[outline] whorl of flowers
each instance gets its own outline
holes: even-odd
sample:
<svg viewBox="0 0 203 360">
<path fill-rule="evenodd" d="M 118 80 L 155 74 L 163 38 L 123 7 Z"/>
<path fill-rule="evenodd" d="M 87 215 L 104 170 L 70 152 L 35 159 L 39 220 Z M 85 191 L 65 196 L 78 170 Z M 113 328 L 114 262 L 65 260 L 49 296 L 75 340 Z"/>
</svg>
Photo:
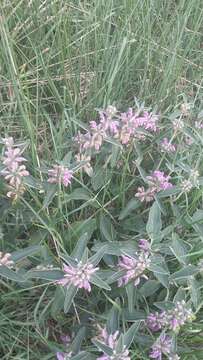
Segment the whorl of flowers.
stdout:
<svg viewBox="0 0 203 360">
<path fill-rule="evenodd" d="M 13 267 L 14 263 L 12 259 L 11 261 L 11 255 L 10 253 L 6 253 L 0 252 L 0 266 L 4 265 L 5 266 L 9 267 L 9 268 Z"/>
<path fill-rule="evenodd" d="M 149 356 L 153 359 L 162 360 L 162 356 L 165 355 L 170 355 L 168 354 L 172 353 L 172 340 L 169 336 L 165 334 L 161 334 L 161 335 L 155 342 L 152 346 L 151 351 Z"/>
<path fill-rule="evenodd" d="M 79 289 L 83 288 L 89 292 L 91 291 L 91 287 L 90 282 L 91 277 L 95 272 L 99 270 L 99 268 L 98 267 L 94 267 L 91 263 L 82 264 L 80 261 L 74 268 L 74 266 L 63 264 L 63 269 L 65 273 L 63 278 L 59 280 L 57 280 L 57 283 L 63 286 L 68 286 L 70 283 Z"/>
<path fill-rule="evenodd" d="M 147 249 L 142 249 L 143 251 L 135 254 L 135 257 L 126 256 L 126 255 L 121 256 L 120 261 L 119 259 L 118 266 L 119 270 L 124 270 L 126 274 L 122 276 L 118 281 L 118 287 L 123 286 L 130 282 L 131 281 L 133 281 L 135 287 L 136 286 L 140 283 L 141 278 L 148 279 L 148 278 L 144 272 L 148 267 L 150 264 L 151 260 L 150 260 L 148 251 L 145 250 Z M 142 241 L 142 243 L 140 243 L 142 247 L 146 247 L 146 242 L 145 245 Z"/>
<path fill-rule="evenodd" d="M 123 349 L 119 354 L 116 352 L 116 348 L 119 336 L 119 331 L 114 332 L 113 334 L 109 334 L 107 331 L 106 327 L 104 328 L 100 328 L 102 327 L 98 326 L 99 332 L 98 336 L 95 338 L 109 347 L 113 350 L 113 354 L 111 356 L 106 354 L 104 354 L 96 359 L 99 360 L 130 360 L 129 353 L 130 352 L 126 349 Z"/>
<path fill-rule="evenodd" d="M 54 165 L 52 169 L 48 170 L 48 174 L 49 176 L 48 181 L 49 183 L 62 184 L 66 187 L 70 184 L 73 176 L 73 172 L 67 168 L 61 165 Z"/>
<path fill-rule="evenodd" d="M 183 326 L 185 323 L 190 322 L 194 319 L 194 315 L 191 309 L 192 308 L 188 308 L 184 300 L 182 301 L 178 301 L 173 309 L 159 313 L 158 312 L 149 314 L 147 318 L 146 323 L 149 329 L 154 332 L 158 331 L 162 329 L 167 329 L 167 328 L 175 332 L 178 332 L 181 326 Z"/>
<path fill-rule="evenodd" d="M 143 201 L 149 202 L 153 200 L 156 193 L 157 193 L 162 190 L 166 190 L 172 188 L 173 186 L 171 182 L 170 184 L 170 176 L 165 175 L 163 171 L 155 170 L 151 175 L 146 177 L 147 180 L 149 184 L 149 186 L 147 190 L 146 191 L 144 187 L 138 187 L 138 191 L 135 195 L 141 202 L 145 202 Z"/>
<path fill-rule="evenodd" d="M 63 352 L 57 352 L 56 355 L 57 360 L 66 360 L 71 359 L 72 355 L 72 352 L 67 353 Z"/>
<path fill-rule="evenodd" d="M 164 139 L 162 140 L 160 146 L 161 144 L 161 151 L 164 152 L 172 153 L 176 151 L 176 146 L 169 141 L 168 138 L 164 137 L 166 138 L 162 138 Z"/>
<path fill-rule="evenodd" d="M 8 137 L 10 138 L 5 138 L 3 141 L 5 145 L 5 150 L 3 158 L 3 163 L 4 167 L 2 171 L 1 170 L 1 174 L 5 179 L 8 182 L 10 190 L 7 194 L 8 197 L 16 198 L 16 197 L 24 192 L 24 188 L 23 181 L 24 177 L 28 176 L 30 174 L 29 173 L 26 169 L 25 165 L 22 163 L 27 160 L 22 156 L 23 150 L 16 146 L 12 137 Z"/>
<path fill-rule="evenodd" d="M 90 122 L 90 129 L 84 134 L 79 133 L 77 139 L 81 149 L 85 150 L 89 148 L 94 148 L 95 150 L 99 150 L 103 142 L 106 138 L 113 137 L 121 142 L 121 144 L 127 144 L 135 138 L 145 138 L 144 134 L 141 135 L 140 129 L 144 129 L 146 135 L 146 132 L 157 132 L 157 123 L 158 117 L 146 111 L 140 113 L 135 111 L 131 108 L 126 112 L 122 113 L 117 110 L 114 106 L 108 106 L 106 110 L 102 111 L 99 111 L 99 117 L 98 124 L 95 120 Z"/>
<path fill-rule="evenodd" d="M 84 156 L 88 156 L 88 163 L 90 163 L 92 152 L 99 152 L 105 140 L 112 138 L 121 143 L 121 145 L 128 145 L 135 139 L 140 140 L 144 140 L 148 133 L 156 132 L 158 130 L 157 125 L 158 116 L 153 114 L 146 111 L 139 112 L 135 111 L 131 108 L 128 109 L 128 111 L 123 113 L 118 111 L 115 106 L 108 106 L 106 110 L 99 111 L 99 117 L 98 121 L 90 121 L 89 128 L 85 133 L 78 132 L 75 138 L 75 140 L 78 146 L 79 154 L 77 154 L 77 157 L 80 161 L 81 154 Z M 88 174 L 89 169 L 86 167 L 86 171 Z"/>
</svg>

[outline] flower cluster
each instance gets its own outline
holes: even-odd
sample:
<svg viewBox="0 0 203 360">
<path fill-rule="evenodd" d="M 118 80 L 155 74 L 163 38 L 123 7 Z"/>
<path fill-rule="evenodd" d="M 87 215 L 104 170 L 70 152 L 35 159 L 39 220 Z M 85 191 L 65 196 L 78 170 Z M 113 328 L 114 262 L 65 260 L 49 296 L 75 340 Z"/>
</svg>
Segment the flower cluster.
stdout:
<svg viewBox="0 0 203 360">
<path fill-rule="evenodd" d="M 131 108 L 126 112 L 123 113 L 118 111 L 115 106 L 108 106 L 106 110 L 99 111 L 99 118 L 98 122 L 94 121 L 90 121 L 90 125 L 88 130 L 84 133 L 78 132 L 75 138 L 76 144 L 77 142 L 79 152 L 76 156 L 77 161 L 83 161 L 83 157 L 87 159 L 86 170 L 84 166 L 84 170 L 89 176 L 89 172 L 91 167 L 90 163 L 92 152 L 98 152 L 106 139 L 113 138 L 118 141 L 123 145 L 129 145 L 134 139 L 143 140 L 146 138 L 147 133 L 156 132 L 157 130 L 157 124 L 158 116 L 148 112 L 149 111 L 144 111 L 140 113 L 135 111 Z"/>
<path fill-rule="evenodd" d="M 80 169 L 83 169 L 86 174 L 91 177 L 93 174 L 93 169 L 91 165 L 91 157 L 84 154 L 77 153 L 75 157 L 77 164 L 80 164 Z"/>
<path fill-rule="evenodd" d="M 4 265 L 5 266 L 9 267 L 9 268 L 13 267 L 14 263 L 12 259 L 11 261 L 11 255 L 10 253 L 6 253 L 0 252 L 0 266 Z"/>
<path fill-rule="evenodd" d="M 10 189 L 8 193 L 7 192 L 7 197 L 18 198 L 16 197 L 24 192 L 23 178 L 29 175 L 29 173 L 26 169 L 25 165 L 21 163 L 27 160 L 25 158 L 21 156 L 23 152 L 23 150 L 18 147 L 15 146 L 14 141 L 12 137 L 9 137 L 4 139 L 4 143 L 6 148 L 4 153 L 3 160 L 3 165 L 5 166 L 1 172 L 1 175 L 5 178 L 9 185 Z"/>
<path fill-rule="evenodd" d="M 156 193 L 162 190 L 166 190 L 172 188 L 173 186 L 170 182 L 170 176 L 166 176 L 162 171 L 157 170 L 153 172 L 151 176 L 147 176 L 146 178 L 149 184 L 149 186 L 147 190 L 146 191 L 144 187 L 138 187 L 138 191 L 135 195 L 141 202 L 145 202 L 143 201 L 149 202 L 153 200 Z"/>
<path fill-rule="evenodd" d="M 66 187 L 70 184 L 73 177 L 73 172 L 67 168 L 61 165 L 54 165 L 52 169 L 48 170 L 48 174 L 49 176 L 48 181 L 49 183 L 62 184 Z"/>
<path fill-rule="evenodd" d="M 160 146 L 161 144 L 161 151 L 164 152 L 172 153 L 176 151 L 176 146 L 173 144 L 165 137 L 164 139 L 163 137 L 163 141 L 162 139 Z"/>
<path fill-rule="evenodd" d="M 64 264 L 63 269 L 65 273 L 63 278 L 59 280 L 57 280 L 57 283 L 63 286 L 67 286 L 70 284 L 74 285 L 75 287 L 79 289 L 83 288 L 89 292 L 91 291 L 91 287 L 90 282 L 91 276 L 100 269 L 97 266 L 96 268 L 90 263 L 82 264 L 80 261 L 75 267 L 70 265 L 69 266 Z"/>
<path fill-rule="evenodd" d="M 114 332 L 113 334 L 109 334 L 107 331 L 106 327 L 104 328 L 100 328 L 102 327 L 98 326 L 99 330 L 99 335 L 95 338 L 109 347 L 113 350 L 113 354 L 110 356 L 106 354 L 104 354 L 96 359 L 99 360 L 130 360 L 129 353 L 129 351 L 128 350 L 124 348 L 121 352 L 117 353 L 116 348 L 119 336 L 119 331 Z"/>
<path fill-rule="evenodd" d="M 187 179 L 182 180 L 181 185 L 182 192 L 186 193 L 191 191 L 194 187 L 199 188 L 200 183 L 199 182 L 199 174 L 198 170 L 194 169 L 191 169 L 190 171 L 190 175 L 188 179 Z"/>
<path fill-rule="evenodd" d="M 154 332 L 158 331 L 162 329 L 167 329 L 167 328 L 175 332 L 178 332 L 181 326 L 185 324 L 186 322 L 190 322 L 194 319 L 194 315 L 191 309 L 187 307 L 187 306 L 184 300 L 182 301 L 178 301 L 173 309 L 159 313 L 158 312 L 154 313 L 148 315 L 146 322 L 148 328 Z"/>
<path fill-rule="evenodd" d="M 125 255 L 121 257 L 118 263 L 118 266 L 119 270 L 123 270 L 125 271 L 125 275 L 121 277 L 118 281 L 118 286 L 120 287 L 125 285 L 131 281 L 133 281 L 135 287 L 136 286 L 140 283 L 141 278 L 148 279 L 148 278 L 144 272 L 148 267 L 149 266 L 151 261 L 150 260 L 148 250 L 147 248 L 147 252 L 145 247 L 149 245 L 142 241 L 144 240 L 143 238 L 141 243 L 140 241 L 140 247 L 143 251 L 139 253 L 136 253 L 134 257 L 127 256 Z"/>
<path fill-rule="evenodd" d="M 71 359 L 72 355 L 72 352 L 67 353 L 63 352 L 57 352 L 56 355 L 57 360 L 66 360 Z"/>
<path fill-rule="evenodd" d="M 150 358 L 160 360 L 162 360 L 162 355 L 168 355 L 172 354 L 172 340 L 169 336 L 165 334 L 161 334 L 159 338 L 156 340 L 151 349 Z"/>
</svg>

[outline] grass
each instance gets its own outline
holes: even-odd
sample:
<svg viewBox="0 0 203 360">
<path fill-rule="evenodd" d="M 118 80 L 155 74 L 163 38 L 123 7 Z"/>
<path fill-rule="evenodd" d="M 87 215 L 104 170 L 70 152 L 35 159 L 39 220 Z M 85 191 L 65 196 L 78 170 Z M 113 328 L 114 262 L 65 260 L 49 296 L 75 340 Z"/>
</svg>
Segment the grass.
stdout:
<svg viewBox="0 0 203 360">
<path fill-rule="evenodd" d="M 17 139 L 28 139 L 32 166 L 31 173 L 42 180 L 48 165 L 56 160 L 61 160 L 76 129 L 85 127 L 87 122 L 93 118 L 96 108 L 101 108 L 113 103 L 124 107 L 134 103 L 134 97 L 165 115 L 171 110 L 186 102 L 198 112 L 201 108 L 203 83 L 202 79 L 203 61 L 202 41 L 203 19 L 202 0 L 83 0 L 16 0 L 2 1 L 0 16 L 0 128 L 2 136 L 7 133 Z M 69 319 L 60 317 L 56 320 L 51 317 L 51 302 L 48 287 L 40 286 L 20 289 L 0 279 L 2 295 L 0 301 L 0 351 L 2 360 L 20 359 L 24 360 L 47 359 L 54 359 L 54 348 L 51 341 L 57 341 L 61 326 L 69 326 Z M 74 227 L 70 230 L 70 219 L 79 222 L 87 210 L 80 207 L 73 209 L 71 215 L 60 196 L 56 201 L 56 207 L 50 212 L 47 208 L 48 198 L 44 200 L 42 194 L 34 188 L 29 190 L 33 201 L 23 200 L 22 210 L 15 215 L 15 207 L 12 216 L 5 216 L 5 202 L 1 200 L 2 227 L 1 242 L 2 248 L 7 248 L 7 241 L 13 251 L 25 241 L 29 244 L 35 244 L 47 237 L 49 246 L 45 247 L 44 257 L 49 255 L 49 247 L 55 249 L 73 246 L 67 242 L 67 231 L 74 239 L 75 231 Z M 198 330 L 198 334 L 187 331 L 184 341 L 192 349 L 182 359 L 202 359 L 203 349 L 196 349 L 202 342 L 201 333 L 203 329 L 201 318 L 196 319 Z M 97 207 L 90 216 L 94 217 L 101 210 L 109 214 L 110 190 L 107 186 L 96 195 Z M 129 183 L 129 174 L 127 164 L 123 173 L 117 204 L 121 207 L 125 204 Z M 197 191 L 193 200 L 184 211 L 190 215 L 202 202 L 202 193 Z M 146 359 L 145 355 L 134 350 L 132 358 Z M 197 153 L 201 165 L 201 157 L 195 147 L 193 160 Z"/>
</svg>

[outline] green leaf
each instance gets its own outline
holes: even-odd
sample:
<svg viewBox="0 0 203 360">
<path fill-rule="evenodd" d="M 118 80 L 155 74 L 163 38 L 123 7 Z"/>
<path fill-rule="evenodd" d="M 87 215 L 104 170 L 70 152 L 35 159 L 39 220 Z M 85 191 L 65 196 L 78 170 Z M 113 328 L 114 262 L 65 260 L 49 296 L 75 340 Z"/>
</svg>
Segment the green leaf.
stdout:
<svg viewBox="0 0 203 360">
<path fill-rule="evenodd" d="M 11 255 L 11 260 L 13 260 L 15 262 L 27 257 L 36 253 L 40 251 L 41 250 L 41 246 L 39 245 L 34 245 L 29 247 L 13 252 Z"/>
<path fill-rule="evenodd" d="M 193 265 L 187 265 L 187 266 L 178 271 L 174 273 L 170 276 L 170 281 L 175 281 L 183 279 L 187 279 L 187 278 L 192 276 L 198 273 L 198 267 L 197 267 Z"/>
<path fill-rule="evenodd" d="M 10 280 L 17 282 L 24 282 L 26 280 L 23 276 L 3 265 L 1 265 L 0 268 L 0 276 L 4 277 Z"/>
<path fill-rule="evenodd" d="M 84 351 L 80 352 L 80 353 L 76 355 L 71 357 L 72 360 L 93 360 L 92 356 L 91 354 Z"/>
<path fill-rule="evenodd" d="M 32 270 L 28 271 L 26 275 L 26 279 L 36 278 L 41 279 L 43 279 L 51 281 L 55 281 L 60 279 L 63 278 L 64 274 L 62 271 L 58 270 L 39 270 L 35 269 L 37 270 Z"/>
<path fill-rule="evenodd" d="M 77 293 L 78 289 L 73 285 L 71 284 L 70 283 L 66 289 L 65 299 L 64 304 L 64 313 L 67 313 L 69 310 L 71 305 L 74 298 Z"/>
<path fill-rule="evenodd" d="M 107 174 L 105 169 L 101 168 L 96 172 L 94 173 L 91 179 L 92 186 L 94 191 L 96 191 L 100 189 L 101 187 L 105 185 L 105 184 L 108 180 L 108 174 Z"/>
<path fill-rule="evenodd" d="M 42 184 L 39 180 L 37 180 L 32 176 L 31 175 L 24 177 L 24 179 L 23 180 L 25 185 L 31 188 L 38 189 L 36 190 L 41 190 L 43 189 Z"/>
<path fill-rule="evenodd" d="M 57 185 L 53 184 L 51 185 L 47 185 L 47 190 L 44 197 L 43 204 L 43 209 L 48 207 L 52 201 L 56 194 L 57 190 Z"/>
<path fill-rule="evenodd" d="M 116 236 L 116 233 L 111 221 L 110 218 L 103 215 L 101 215 L 100 220 L 100 228 L 102 235 L 103 233 L 104 238 L 110 242 L 114 241 Z"/>
<path fill-rule="evenodd" d="M 56 318 L 57 316 L 63 308 L 64 301 L 65 299 L 65 295 L 63 289 L 62 290 L 61 286 L 57 286 L 55 292 L 53 301 L 51 307 L 51 316 L 52 314 L 53 318 Z"/>
<path fill-rule="evenodd" d="M 102 288 L 109 291 L 111 290 L 110 286 L 99 277 L 97 275 L 93 274 L 92 273 L 90 280 L 91 283 L 99 287 L 100 288 Z"/>
<path fill-rule="evenodd" d="M 139 290 L 142 296 L 147 297 L 148 297 L 154 294 L 160 287 L 160 283 L 158 281 L 154 280 L 148 280 Z"/>
<path fill-rule="evenodd" d="M 122 352 L 124 349 L 124 337 L 122 333 L 119 337 L 117 342 L 116 343 L 115 350 L 117 354 L 123 353 Z"/>
<path fill-rule="evenodd" d="M 173 309 L 174 307 L 174 303 L 171 301 L 162 301 L 154 303 L 155 306 L 161 310 L 167 311 Z"/>
<path fill-rule="evenodd" d="M 162 274 L 163 275 L 169 275 L 169 271 L 162 266 L 160 265 L 154 264 L 156 263 L 151 263 L 148 267 L 148 269 L 154 273 Z"/>
<path fill-rule="evenodd" d="M 70 349 L 73 353 L 77 354 L 79 351 L 83 340 L 85 335 L 86 330 L 85 327 L 81 327 L 83 328 L 80 328 L 77 334 L 74 338 L 74 339 L 71 344 Z"/>
<path fill-rule="evenodd" d="M 71 257 L 78 260 L 79 261 L 80 261 L 83 255 L 87 245 L 89 238 L 88 234 L 86 233 L 84 233 L 79 239 L 77 242 L 77 243 L 71 255 Z"/>
<path fill-rule="evenodd" d="M 75 200 L 83 200 L 88 201 L 92 199 L 91 194 L 88 190 L 82 187 L 74 189 L 72 193 L 65 196 L 64 199 L 63 203 L 67 203 L 68 201 Z"/>
<path fill-rule="evenodd" d="M 100 350 L 106 354 L 110 356 L 114 353 L 113 352 L 112 348 L 111 348 L 103 343 L 95 339 L 92 339 L 93 344 Z"/>
<path fill-rule="evenodd" d="M 190 289 L 191 299 L 194 306 L 197 311 L 198 308 L 201 303 L 202 298 L 201 297 L 201 293 L 200 289 L 201 289 L 200 285 L 198 281 L 194 279 L 189 279 Z"/>
<path fill-rule="evenodd" d="M 87 233 L 88 235 L 88 240 L 90 239 L 93 233 L 96 229 L 97 227 L 96 220 L 91 218 L 84 221 L 77 221 L 71 224 L 71 226 L 68 230 L 65 240 L 69 246 L 70 242 L 70 240 L 72 240 L 73 239 L 75 243 L 84 233 Z"/>
<path fill-rule="evenodd" d="M 156 198 L 162 198 L 169 197 L 169 196 L 178 194 L 180 192 L 180 188 L 176 186 L 175 186 L 170 189 L 163 190 L 157 193 L 159 194 L 155 195 L 158 197 Z"/>
<path fill-rule="evenodd" d="M 133 312 L 135 304 L 135 295 L 136 289 L 133 282 L 131 282 L 127 284 L 125 288 L 126 290 L 128 302 L 128 308 L 129 312 Z"/>
<path fill-rule="evenodd" d="M 132 322 L 134 322 L 138 320 L 143 320 L 147 317 L 146 316 L 144 311 L 135 310 L 131 312 L 130 313 L 128 309 L 124 309 L 123 314 L 125 321 Z"/>
<path fill-rule="evenodd" d="M 126 206 L 121 212 L 119 216 L 119 220 L 123 220 L 124 219 L 134 210 L 140 207 L 141 206 L 141 202 L 135 199 L 131 199 L 127 204 Z"/>
<path fill-rule="evenodd" d="M 124 270 L 120 270 L 116 272 L 114 272 L 114 274 L 109 277 L 107 281 L 108 285 L 109 284 L 113 283 L 118 280 L 123 276 L 125 275 L 126 271 Z"/>
<path fill-rule="evenodd" d="M 91 257 L 89 258 L 89 262 L 95 266 L 100 262 L 103 257 L 107 252 L 107 246 L 105 245 L 101 248 L 100 248 L 98 252 Z"/>
<path fill-rule="evenodd" d="M 185 266 L 188 261 L 187 256 L 186 258 L 187 252 L 184 243 L 176 234 L 173 234 L 172 239 L 172 245 L 170 247 L 171 250 L 180 263 L 181 263 Z"/>
<path fill-rule="evenodd" d="M 108 333 L 111 334 L 115 333 L 118 329 L 119 328 L 120 312 L 119 307 L 120 309 L 120 303 L 119 299 L 116 299 L 116 301 L 114 305 L 112 307 L 109 314 L 108 315 L 106 326 Z"/>
<path fill-rule="evenodd" d="M 146 227 L 147 232 L 149 237 L 151 238 L 152 242 L 159 242 L 161 239 L 161 227 L 162 229 L 161 214 L 160 209 L 156 201 L 154 203 L 150 209 L 148 221 Z"/>
<path fill-rule="evenodd" d="M 136 321 L 128 330 L 123 336 L 124 340 L 124 344 L 126 348 L 129 348 L 131 344 L 132 343 L 136 333 L 138 330 L 140 325 L 140 321 Z"/>
<path fill-rule="evenodd" d="M 186 300 L 186 292 L 184 288 L 182 287 L 180 287 L 177 291 L 173 299 L 173 302 L 176 303 L 178 301 Z"/>
<path fill-rule="evenodd" d="M 119 146 L 115 145 L 112 146 L 111 158 L 110 162 L 111 168 L 114 168 L 116 165 L 118 161 L 120 153 L 121 150 Z"/>
</svg>

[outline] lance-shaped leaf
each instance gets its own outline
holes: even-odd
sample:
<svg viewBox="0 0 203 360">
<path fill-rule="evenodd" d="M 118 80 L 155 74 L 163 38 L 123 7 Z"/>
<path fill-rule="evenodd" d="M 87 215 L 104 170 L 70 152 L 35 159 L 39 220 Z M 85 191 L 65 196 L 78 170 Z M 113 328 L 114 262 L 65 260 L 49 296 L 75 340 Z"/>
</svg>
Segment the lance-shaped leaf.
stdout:
<svg viewBox="0 0 203 360">
<path fill-rule="evenodd" d="M 112 348 L 111 348 L 98 340 L 94 339 L 92 339 L 93 344 L 100 350 L 106 354 L 110 356 L 114 353 L 113 352 Z"/>
<path fill-rule="evenodd" d="M 123 336 L 124 342 L 124 346 L 127 348 L 129 348 L 134 339 L 135 336 L 137 331 L 138 331 L 140 325 L 140 321 L 136 321 L 128 330 Z"/>
<path fill-rule="evenodd" d="M 41 279 L 47 280 L 54 281 L 58 280 L 62 278 L 64 274 L 61 270 L 39 270 L 35 269 L 37 270 L 32 270 L 28 271 L 26 275 L 26 279 L 36 278 Z"/>
<path fill-rule="evenodd" d="M 17 251 L 11 253 L 11 260 L 13 260 L 15 262 L 32 255 L 40 251 L 41 250 L 41 246 L 39 245 L 33 245 L 35 246 L 31 246 Z"/>
<path fill-rule="evenodd" d="M 83 255 L 89 239 L 89 237 L 87 233 L 86 233 L 82 235 L 77 242 L 77 243 L 71 255 L 71 257 L 78 260 L 79 261 L 80 261 Z"/>
<path fill-rule="evenodd" d="M 106 240 L 110 242 L 115 240 L 116 236 L 116 233 L 112 223 L 109 217 L 102 215 L 101 214 L 100 223 L 100 228 L 101 232 Z"/>
<path fill-rule="evenodd" d="M 120 270 L 116 272 L 115 272 L 108 278 L 107 283 L 109 284 L 113 283 L 118 280 L 126 274 L 126 271 L 124 270 Z"/>
<path fill-rule="evenodd" d="M 77 354 L 79 351 L 83 340 L 85 335 L 86 330 L 85 327 L 81 327 L 83 328 L 80 328 L 77 334 L 74 338 L 74 339 L 71 344 L 70 346 L 70 350 L 74 353 L 72 354 Z"/>
<path fill-rule="evenodd" d="M 197 267 L 193 265 L 188 265 L 178 271 L 174 273 L 170 276 L 170 280 L 177 281 L 177 280 L 186 279 L 198 273 L 198 267 Z"/>
<path fill-rule="evenodd" d="M 152 242 L 159 242 L 161 239 L 161 229 L 162 225 L 161 218 L 161 212 L 157 202 L 154 202 L 154 203 L 151 208 L 149 214 L 148 223 L 147 221 L 146 229 L 149 237 L 151 238 Z"/>
<path fill-rule="evenodd" d="M 123 220 L 124 219 L 134 210 L 141 206 L 141 202 L 136 199 L 131 199 L 127 204 L 126 206 L 121 212 L 119 216 L 119 220 Z"/>
<path fill-rule="evenodd" d="M 111 290 L 110 286 L 98 276 L 96 274 L 92 274 L 90 280 L 91 283 L 99 287 L 109 291 Z"/>
<path fill-rule="evenodd" d="M 103 257 L 107 252 L 107 245 L 104 245 L 104 246 L 100 248 L 98 252 L 91 257 L 89 258 L 89 262 L 95 266 L 100 262 Z"/>
<path fill-rule="evenodd" d="M 107 331 L 110 335 L 111 334 L 115 333 L 119 327 L 120 314 L 121 310 L 120 307 L 120 303 L 119 299 L 116 299 L 116 301 L 114 305 L 112 307 L 108 316 L 107 323 L 106 325 Z"/>
<path fill-rule="evenodd" d="M 10 280 L 17 282 L 24 282 L 26 279 L 21 275 L 16 272 L 15 272 L 4 265 L 1 265 L 0 268 L 0 276 L 4 277 Z"/>
<path fill-rule="evenodd" d="M 64 311 L 66 314 L 69 310 L 71 305 L 74 298 L 77 293 L 78 289 L 74 286 L 75 285 L 69 284 L 66 289 L 65 299 L 64 304 Z"/>
</svg>

